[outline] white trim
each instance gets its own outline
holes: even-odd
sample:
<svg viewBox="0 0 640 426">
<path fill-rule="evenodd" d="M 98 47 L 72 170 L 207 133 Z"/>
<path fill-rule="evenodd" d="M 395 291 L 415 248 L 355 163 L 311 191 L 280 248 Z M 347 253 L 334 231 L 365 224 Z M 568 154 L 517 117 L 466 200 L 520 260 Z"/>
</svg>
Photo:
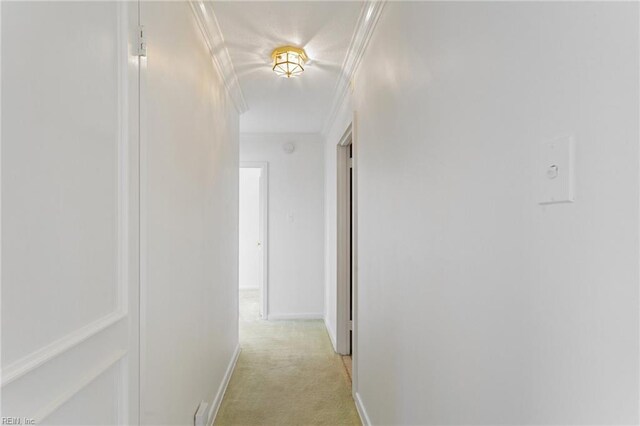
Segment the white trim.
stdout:
<svg viewBox="0 0 640 426">
<path fill-rule="evenodd" d="M 276 321 L 279 320 L 320 320 L 324 319 L 324 315 L 321 313 L 277 313 L 275 314 L 269 314 L 267 319 Z"/>
<path fill-rule="evenodd" d="M 636 22 L 638 22 L 637 19 L 640 19 L 640 8 L 636 9 L 638 10 L 636 18 Z M 637 413 L 640 418 L 640 403 L 637 408 L 638 408 Z M 636 95 L 640 95 L 640 88 L 636 93 Z M 638 65 L 640 66 L 640 57 L 637 64 Z M 640 112 L 636 118 L 640 119 Z M 640 357 L 638 357 L 638 364 L 640 364 Z M 640 77 L 638 77 L 638 83 L 640 83 Z M 640 231 L 640 229 L 636 228 L 636 232 Z M 640 234 L 637 233 L 636 237 L 640 236 Z M 640 172 L 638 177 L 640 182 Z M 640 201 L 637 206 L 640 207 Z M 640 368 L 636 371 L 640 372 Z M 636 377 L 636 378 L 640 380 L 640 377 Z M 636 87 L 640 87 L 640 84 L 639 86 Z"/>
<path fill-rule="evenodd" d="M 352 144 L 352 126 L 353 128 L 352 122 L 350 122 L 344 132 L 337 146 L 346 147 Z"/>
<path fill-rule="evenodd" d="M 261 234 L 260 238 L 262 243 L 262 266 L 263 274 L 262 285 L 260 289 L 260 294 L 262 302 L 262 318 L 266 320 L 269 316 L 269 225 L 269 171 L 268 162 L 264 161 L 241 161 L 239 168 L 257 168 L 261 169 L 260 191 L 260 212 L 262 225 L 260 230 Z"/>
<path fill-rule="evenodd" d="M 150 144 L 148 131 L 151 127 L 147 116 L 149 96 L 148 69 L 148 57 L 138 57 L 139 70 L 138 87 L 139 96 L 138 101 L 139 126 L 138 151 L 138 183 L 139 187 L 138 198 L 138 213 L 139 217 L 138 228 L 139 248 L 138 246 L 139 278 L 138 301 L 138 351 L 139 355 L 138 374 L 138 419 L 140 425 L 144 416 L 147 377 L 147 324 L 148 276 L 148 219 L 149 214 L 147 197 L 149 193 L 149 165 L 148 161 Z M 142 26 L 143 18 L 143 1 L 137 1 L 139 11 L 138 16 L 139 20 L 138 24 Z"/>
<path fill-rule="evenodd" d="M 3 147 L 2 140 L 2 120 L 0 119 L 0 176 L 2 176 L 2 152 L 4 151 Z M 0 302 L 2 299 L 2 290 L 1 277 L 5 275 L 2 274 L 2 259 L 5 259 L 2 255 L 2 246 L 0 243 Z M 1 379 L 4 375 L 1 369 L 2 361 L 2 352 L 0 349 L 0 407 L 2 404 L 2 392 Z M 0 197 L 0 239 L 1 241 L 3 236 L 2 225 L 3 221 L 2 220 L 3 213 L 2 204 L 2 197 Z M 0 27 L 2 20 L 2 6 L 0 3 Z M 2 327 L 0 323 L 0 342 L 2 342 Z M 0 320 L 2 317 L 2 303 L 0 303 Z M 0 99 L 2 99 L 2 88 L 0 83 Z M 0 117 L 2 116 L 2 107 L 0 101 Z M 0 67 L 0 81 L 2 80 L 1 77 L 2 72 Z M 1 63 L 1 53 L 0 55 L 0 65 Z M 1 43 L 0 45 L 0 51 L 1 49 Z M 5 144 L 4 148 L 6 148 Z"/>
<path fill-rule="evenodd" d="M 48 345 L 29 354 L 14 362 L 2 370 L 2 387 L 12 382 L 74 347 L 118 322 L 127 316 L 126 312 L 115 311 L 53 342 Z"/>
<path fill-rule="evenodd" d="M 351 261 L 353 265 L 352 272 L 352 321 L 351 325 L 352 335 L 352 388 L 355 393 L 358 389 L 358 382 L 359 348 L 358 344 L 359 330 L 359 316 L 358 303 L 359 297 L 358 240 L 358 220 L 359 214 L 358 191 L 359 185 L 358 180 L 358 170 L 359 148 L 357 125 L 357 116 L 354 111 L 350 127 L 352 151 L 352 245 L 352 256 Z"/>
<path fill-rule="evenodd" d="M 245 113 L 248 109 L 240 84 L 228 51 L 216 17 L 213 9 L 212 2 L 199 0 L 190 0 L 189 3 L 211 54 L 214 64 L 218 71 L 226 89 L 234 104 L 239 114 Z"/>
<path fill-rule="evenodd" d="M 61 394 L 40 410 L 33 417 L 35 421 L 35 424 L 41 424 L 44 419 L 45 419 L 74 397 L 78 393 L 111 368 L 111 367 L 124 358 L 127 353 L 127 350 L 119 350 L 109 357 L 80 380 Z"/>
<path fill-rule="evenodd" d="M 382 10 L 385 3 L 384 0 L 378 1 L 368 1 L 364 2 L 360 15 L 356 24 L 354 32 L 344 61 L 341 68 L 342 72 L 334 89 L 332 105 L 323 126 L 322 135 L 326 138 L 329 134 L 348 92 L 353 78 L 380 16 Z"/>
<path fill-rule="evenodd" d="M 215 398 L 212 403 L 208 416 L 208 425 L 213 425 L 227 388 L 235 368 L 241 349 L 240 345 L 238 344 L 235 349 L 226 371 Z"/>
<path fill-rule="evenodd" d="M 128 353 L 123 362 L 122 375 L 120 380 L 121 400 L 119 415 L 120 424 L 140 424 L 139 397 L 140 391 L 139 374 L 140 357 L 139 346 L 139 325 L 140 321 L 139 298 L 140 284 L 139 235 L 139 198 L 140 190 L 139 179 L 140 109 L 140 58 L 135 56 L 134 46 L 128 40 L 137 40 L 140 21 L 139 2 L 126 2 L 127 36 L 123 41 L 127 59 L 127 86 L 128 106 L 127 122 L 128 130 L 126 147 L 127 153 L 126 169 L 128 174 L 126 181 L 128 186 L 126 196 L 128 201 L 127 206 L 126 230 L 127 256 L 126 270 L 127 278 L 126 299 L 121 302 L 127 307 L 128 321 Z"/>
<path fill-rule="evenodd" d="M 370 419 L 365 408 L 359 393 L 354 391 L 354 395 L 353 395 L 358 414 L 359 414 L 363 426 L 371 426 L 372 424 Z"/>
<path fill-rule="evenodd" d="M 119 425 L 124 425 L 139 424 L 139 419 L 136 417 L 132 419 L 131 412 L 131 402 L 134 402 L 137 406 L 138 398 L 132 398 L 132 395 L 138 395 L 130 391 L 131 376 L 130 361 L 128 354 L 125 354 L 122 358 L 122 363 L 120 369 L 120 373 L 117 378 L 117 386 L 116 384 L 118 398 L 117 399 L 117 420 Z"/>
<path fill-rule="evenodd" d="M 349 273 L 353 271 L 351 258 L 349 254 L 350 245 L 351 232 L 351 219 L 349 215 L 349 211 L 353 202 L 349 201 L 350 176 L 348 151 L 352 141 L 351 123 L 347 128 L 336 147 L 336 181 L 337 185 L 336 192 L 336 300 L 336 352 L 343 355 L 351 354 L 349 318 L 351 312 L 349 288 L 350 278 Z M 356 172 L 351 168 L 352 175 Z"/>
<path fill-rule="evenodd" d="M 117 278 L 116 311 L 127 313 L 129 308 L 128 304 L 130 283 L 129 270 L 130 255 L 129 250 L 130 239 L 129 228 L 131 177 L 129 146 L 131 142 L 129 128 L 132 123 L 130 111 L 131 110 L 129 94 L 130 87 L 129 76 L 129 32 L 128 9 L 125 4 L 118 4 L 118 24 L 117 41 L 121 50 L 117 60 L 118 70 L 117 82 L 118 86 L 118 124 L 119 132 L 117 151 L 117 188 L 116 193 L 117 213 L 117 229 L 116 268 Z"/>
</svg>

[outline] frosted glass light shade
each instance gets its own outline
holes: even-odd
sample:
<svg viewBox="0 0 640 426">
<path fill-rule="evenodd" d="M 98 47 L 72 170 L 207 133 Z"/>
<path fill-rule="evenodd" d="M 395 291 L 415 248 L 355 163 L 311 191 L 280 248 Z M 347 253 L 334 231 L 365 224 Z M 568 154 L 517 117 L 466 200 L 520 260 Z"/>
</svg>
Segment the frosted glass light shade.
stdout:
<svg viewBox="0 0 640 426">
<path fill-rule="evenodd" d="M 304 71 L 304 65 L 308 59 L 306 54 L 303 49 L 292 46 L 284 46 L 274 50 L 272 54 L 273 64 L 273 71 L 279 76 L 288 78 L 296 76 L 300 74 Z"/>
</svg>

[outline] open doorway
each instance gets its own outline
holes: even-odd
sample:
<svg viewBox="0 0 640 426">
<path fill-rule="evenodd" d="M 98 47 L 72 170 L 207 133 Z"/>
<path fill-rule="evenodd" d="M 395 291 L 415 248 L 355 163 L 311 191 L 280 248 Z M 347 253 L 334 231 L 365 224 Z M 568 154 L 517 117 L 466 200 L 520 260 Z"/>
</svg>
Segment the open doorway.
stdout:
<svg viewBox="0 0 640 426">
<path fill-rule="evenodd" d="M 354 161 L 355 153 L 353 143 L 352 128 L 350 125 L 337 146 L 337 285 L 337 352 L 343 355 L 343 361 L 353 383 L 354 381 L 352 364 L 355 357 L 355 324 L 356 264 L 356 200 L 355 196 L 356 184 L 354 169 Z"/>
<path fill-rule="evenodd" d="M 240 303 L 257 303 L 260 317 L 264 319 L 268 319 L 268 272 L 267 268 L 268 250 L 267 216 L 268 208 L 268 164 L 264 162 L 241 162 L 239 172 L 239 279 Z"/>
</svg>

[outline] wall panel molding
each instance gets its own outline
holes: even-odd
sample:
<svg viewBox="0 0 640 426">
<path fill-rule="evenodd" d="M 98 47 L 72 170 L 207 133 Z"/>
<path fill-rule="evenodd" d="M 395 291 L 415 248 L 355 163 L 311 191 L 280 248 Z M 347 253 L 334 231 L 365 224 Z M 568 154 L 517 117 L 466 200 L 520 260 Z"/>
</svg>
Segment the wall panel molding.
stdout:
<svg viewBox="0 0 640 426">
<path fill-rule="evenodd" d="M 51 415 L 99 377 L 106 372 L 113 366 L 124 358 L 127 354 L 127 350 L 119 350 L 107 358 L 90 371 L 79 380 L 71 385 L 47 404 L 34 415 L 35 424 L 41 424 L 43 420 Z M 119 405 L 119 411 L 122 411 L 123 407 Z M 122 413 L 119 413 L 119 418 L 122 418 Z"/>
<path fill-rule="evenodd" d="M 129 37 L 128 20 L 128 10 L 123 2 L 117 6 L 117 44 L 122 53 L 117 56 L 118 71 L 117 76 L 118 100 L 117 104 L 118 124 L 117 151 L 115 167 L 117 178 L 116 194 L 117 212 L 117 237 L 116 242 L 117 252 L 115 258 L 116 279 L 115 286 L 115 307 L 113 311 L 78 328 L 13 362 L 2 370 L 0 382 L 3 387 L 25 375 L 125 318 L 128 314 L 129 270 L 129 245 L 130 239 L 128 221 L 131 178 L 129 170 L 129 129 L 128 125 L 130 109 L 129 101 L 128 60 L 128 41 Z"/>
<path fill-rule="evenodd" d="M 42 348 L 35 351 L 11 364 L 6 368 L 2 370 L 2 387 L 27 374 L 56 357 L 78 345 L 109 327 L 114 325 L 123 319 L 127 317 L 127 313 L 122 311 L 115 311 L 61 338 Z"/>
</svg>

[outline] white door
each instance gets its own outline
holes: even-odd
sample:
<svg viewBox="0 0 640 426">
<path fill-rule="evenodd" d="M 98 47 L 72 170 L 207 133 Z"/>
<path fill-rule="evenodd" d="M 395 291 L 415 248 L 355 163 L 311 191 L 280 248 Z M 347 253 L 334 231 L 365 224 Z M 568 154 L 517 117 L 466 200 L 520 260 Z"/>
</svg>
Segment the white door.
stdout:
<svg viewBox="0 0 640 426">
<path fill-rule="evenodd" d="M 240 289 L 253 289 L 257 290 L 261 288 L 263 275 L 262 262 L 261 219 L 260 199 L 261 173 L 261 168 L 241 168 L 239 182 L 239 283 Z"/>
<path fill-rule="evenodd" d="M 134 424 L 138 422 L 138 182 L 138 59 L 134 51 L 138 21 L 137 3 L 111 2 L 1 2 L 2 67 L 1 72 L 2 113 L 2 257 L 2 417 L 19 417 L 24 424 L 33 420 L 38 424 Z"/>
</svg>

